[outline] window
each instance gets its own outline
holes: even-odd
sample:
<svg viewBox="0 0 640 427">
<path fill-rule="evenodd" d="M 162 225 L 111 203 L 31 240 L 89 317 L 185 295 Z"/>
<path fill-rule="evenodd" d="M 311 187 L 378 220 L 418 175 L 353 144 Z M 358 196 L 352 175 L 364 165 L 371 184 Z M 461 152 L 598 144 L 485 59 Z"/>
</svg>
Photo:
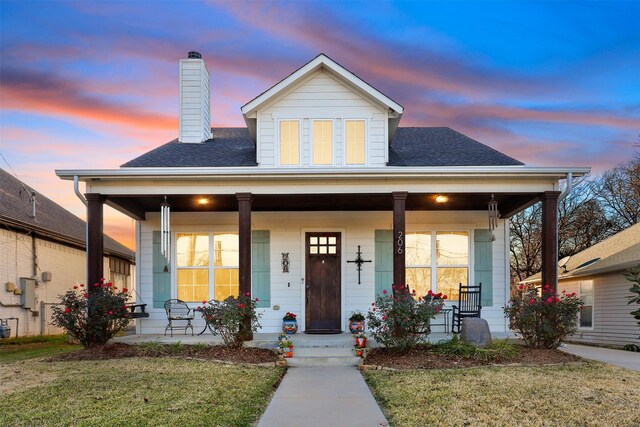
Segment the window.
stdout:
<svg viewBox="0 0 640 427">
<path fill-rule="evenodd" d="M 365 120 L 345 120 L 345 137 L 346 159 L 346 164 L 351 165 L 361 165 L 365 164 Z"/>
<path fill-rule="evenodd" d="M 593 328 L 593 316 L 594 294 L 593 281 L 589 280 L 587 281 L 581 281 L 579 285 L 579 296 L 583 303 L 583 307 L 580 313 L 579 321 L 581 328 Z"/>
<path fill-rule="evenodd" d="M 424 296 L 430 290 L 446 294 L 449 299 L 458 299 L 458 283 L 468 284 L 469 274 L 469 239 L 468 232 L 418 232 L 406 234 L 406 281 L 412 289 L 416 290 L 417 297 Z"/>
<path fill-rule="evenodd" d="M 176 237 L 176 247 L 177 255 L 176 264 L 177 298 L 189 302 L 198 302 L 210 299 L 212 294 L 215 300 L 223 300 L 230 296 L 238 296 L 239 290 L 239 244 L 237 234 L 225 233 L 178 233 Z"/>
<path fill-rule="evenodd" d="M 313 123 L 313 165 L 329 165 L 333 164 L 333 122 L 330 120 L 315 120 Z"/>
<path fill-rule="evenodd" d="M 299 128 L 299 121 L 295 120 L 282 120 L 279 125 L 280 151 L 280 165 L 299 165 L 299 139 L 300 135 Z"/>
</svg>

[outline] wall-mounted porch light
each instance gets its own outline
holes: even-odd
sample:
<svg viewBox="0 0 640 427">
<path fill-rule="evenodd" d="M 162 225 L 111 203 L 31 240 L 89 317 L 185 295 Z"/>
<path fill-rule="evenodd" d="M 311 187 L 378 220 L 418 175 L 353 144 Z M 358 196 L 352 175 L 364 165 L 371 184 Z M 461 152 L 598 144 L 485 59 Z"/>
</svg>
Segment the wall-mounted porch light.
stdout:
<svg viewBox="0 0 640 427">
<path fill-rule="evenodd" d="M 200 205 L 205 205 L 209 203 L 209 199 L 203 197 L 198 199 L 197 202 Z"/>
<path fill-rule="evenodd" d="M 442 195 L 438 195 L 435 197 L 435 201 L 438 203 L 444 203 L 448 202 L 449 199 L 448 196 Z"/>
</svg>

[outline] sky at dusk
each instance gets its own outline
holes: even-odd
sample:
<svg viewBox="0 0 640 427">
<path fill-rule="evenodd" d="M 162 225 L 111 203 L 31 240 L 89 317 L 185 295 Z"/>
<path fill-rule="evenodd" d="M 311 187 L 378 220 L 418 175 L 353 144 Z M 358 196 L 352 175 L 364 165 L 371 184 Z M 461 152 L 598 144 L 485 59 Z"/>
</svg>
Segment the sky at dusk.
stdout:
<svg viewBox="0 0 640 427">
<path fill-rule="evenodd" d="M 533 166 L 591 166 L 596 174 L 632 158 L 640 135 L 640 1 L 450 2 L 271 2 L 123 1 L 77 2 L 0 0 L 0 151 L 20 179 L 84 219 L 84 207 L 74 194 L 72 183 L 57 179 L 54 169 L 113 168 L 178 136 L 178 62 L 190 49 L 201 52 L 212 75 L 212 126 L 244 126 L 240 107 L 322 51 L 406 108 L 400 126 L 448 126 Z M 133 248 L 133 221 L 106 207 L 105 232 Z M 1 158 L 0 167 L 10 170 Z"/>
</svg>

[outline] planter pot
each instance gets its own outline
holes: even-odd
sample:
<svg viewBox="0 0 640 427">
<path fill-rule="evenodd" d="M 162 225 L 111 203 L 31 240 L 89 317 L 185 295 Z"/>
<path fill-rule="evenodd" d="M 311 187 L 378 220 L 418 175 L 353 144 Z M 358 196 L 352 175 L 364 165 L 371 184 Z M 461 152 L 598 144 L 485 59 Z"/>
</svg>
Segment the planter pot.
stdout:
<svg viewBox="0 0 640 427">
<path fill-rule="evenodd" d="M 354 349 L 356 357 L 362 357 L 364 353 L 364 349 L 362 348 L 357 348 L 355 349 Z"/>
<path fill-rule="evenodd" d="M 356 347 L 361 349 L 366 348 L 367 337 L 363 338 L 356 337 L 355 339 L 355 343 Z"/>
<path fill-rule="evenodd" d="M 282 329 L 284 333 L 289 334 L 294 334 L 296 333 L 298 329 L 298 325 L 296 320 L 283 320 L 282 325 Z"/>
<path fill-rule="evenodd" d="M 283 354 L 285 358 L 289 358 L 293 357 L 293 347 L 289 347 L 288 349 L 283 349 Z"/>
<path fill-rule="evenodd" d="M 352 334 L 356 334 L 364 331 L 365 327 L 365 322 L 363 321 L 351 321 L 350 319 L 349 324 L 349 329 Z"/>
</svg>

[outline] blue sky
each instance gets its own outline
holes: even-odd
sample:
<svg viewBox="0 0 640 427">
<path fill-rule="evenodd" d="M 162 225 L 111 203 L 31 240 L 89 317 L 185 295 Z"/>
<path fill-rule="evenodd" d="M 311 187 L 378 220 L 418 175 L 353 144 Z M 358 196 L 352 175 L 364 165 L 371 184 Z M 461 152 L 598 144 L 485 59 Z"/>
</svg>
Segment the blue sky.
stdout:
<svg viewBox="0 0 640 427">
<path fill-rule="evenodd" d="M 322 51 L 406 107 L 401 126 L 449 126 L 531 165 L 592 166 L 597 174 L 633 156 L 640 131 L 640 2 L 625 1 L 463 2 L 224 2 L 124 1 L 76 2 L 3 0 L 0 4 L 0 149 L 20 178 L 80 216 L 85 214 L 69 183 L 55 179 L 55 168 L 113 168 L 175 137 L 177 133 L 178 61 L 190 50 L 200 50 L 212 74 L 212 119 L 215 126 L 243 126 L 239 107 Z M 130 245 L 131 221 L 109 210 L 106 231 Z"/>
</svg>

